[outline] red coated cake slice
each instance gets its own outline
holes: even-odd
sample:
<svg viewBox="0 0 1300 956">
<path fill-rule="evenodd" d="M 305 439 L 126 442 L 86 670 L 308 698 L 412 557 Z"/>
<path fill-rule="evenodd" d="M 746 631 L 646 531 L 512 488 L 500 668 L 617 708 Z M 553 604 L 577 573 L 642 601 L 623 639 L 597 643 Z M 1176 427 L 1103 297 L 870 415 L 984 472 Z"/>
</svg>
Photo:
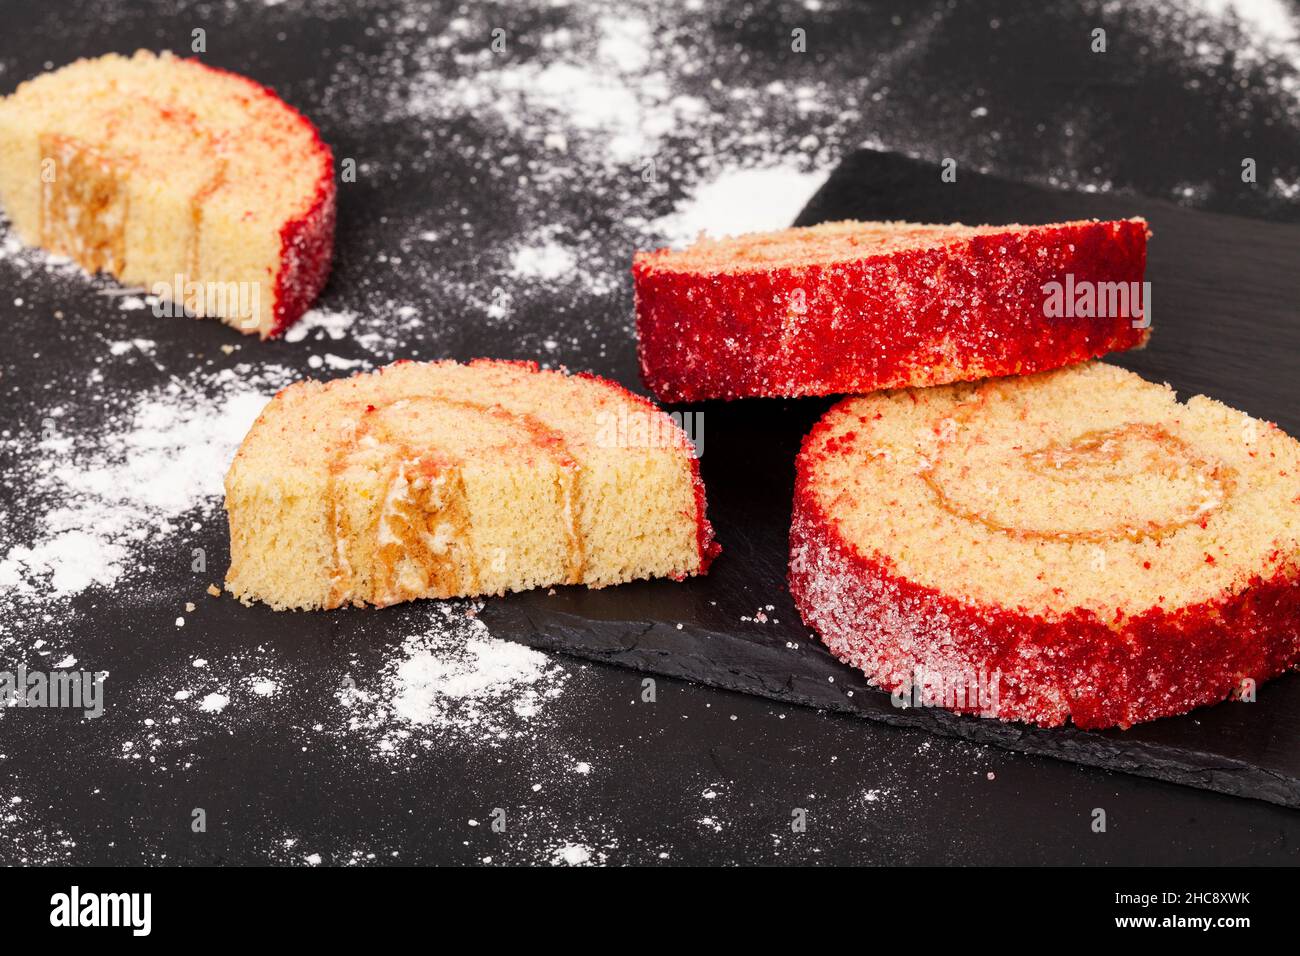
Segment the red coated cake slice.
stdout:
<svg viewBox="0 0 1300 956">
<path fill-rule="evenodd" d="M 633 265 L 641 368 L 644 381 L 662 402 L 766 396 L 785 397 L 863 392 L 884 388 L 930 385 L 1046 370 L 1144 344 L 1149 334 L 1141 290 L 1149 231 L 1143 219 L 1087 221 L 1035 226 L 980 226 L 842 222 L 718 240 L 702 239 L 686 250 L 637 253 Z"/>
<path fill-rule="evenodd" d="M 791 539 L 790 587 L 804 620 L 836 655 L 904 702 L 1050 726 L 1071 722 L 1083 728 L 1124 727 L 1246 693 L 1300 661 L 1300 444 L 1279 429 L 1199 395 L 1180 405 L 1172 390 L 1115 367 L 1094 362 L 1031 376 L 940 387 L 882 392 L 839 402 L 810 432 L 799 455 Z"/>
</svg>

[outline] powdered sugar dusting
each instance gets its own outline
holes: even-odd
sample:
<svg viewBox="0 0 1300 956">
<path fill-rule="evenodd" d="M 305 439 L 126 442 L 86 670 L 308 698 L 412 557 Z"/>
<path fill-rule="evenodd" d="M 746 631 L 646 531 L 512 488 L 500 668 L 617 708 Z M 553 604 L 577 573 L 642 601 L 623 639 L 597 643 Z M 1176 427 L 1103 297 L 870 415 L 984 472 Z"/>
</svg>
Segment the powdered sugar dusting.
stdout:
<svg viewBox="0 0 1300 956">
<path fill-rule="evenodd" d="M 284 340 L 288 342 L 300 342 L 308 338 L 309 334 L 315 333 L 314 338 L 319 339 L 340 340 L 346 337 L 357 318 L 357 314 L 349 310 L 337 310 L 317 307 L 309 310 L 292 326 L 285 333 Z"/>
<path fill-rule="evenodd" d="M 217 692 L 212 692 L 204 697 L 199 706 L 200 710 L 206 713 L 220 713 L 229 703 L 229 697 L 224 694 Z"/>
<path fill-rule="evenodd" d="M 349 729 L 371 739 L 374 753 L 408 757 L 420 747 L 460 742 L 493 745 L 526 734 L 549 700 L 561 694 L 568 673 L 540 651 L 492 637 L 477 616 L 479 605 L 455 602 L 430 605 L 424 629 L 404 641 L 399 652 L 382 670 L 375 685 L 365 685 L 348 674 L 335 698 L 346 712 Z"/>
<path fill-rule="evenodd" d="M 525 246 L 515 250 L 512 256 L 512 264 L 514 275 L 522 277 L 532 277 L 545 280 L 559 279 L 572 271 L 576 264 L 574 254 L 562 244 L 552 242 L 541 246 Z"/>
<path fill-rule="evenodd" d="M 559 847 L 552 854 L 551 861 L 554 865 L 577 866 L 590 865 L 596 857 L 591 848 L 581 844 L 570 843 Z M 604 860 L 604 854 L 600 854 L 599 858 Z"/>
<path fill-rule="evenodd" d="M 93 586 L 111 586 L 118 581 L 128 560 L 139 556 L 141 547 L 173 533 L 181 516 L 194 512 L 210 514 L 222 498 L 222 478 L 239 443 L 267 401 L 266 387 L 289 377 L 284 369 L 247 367 L 217 378 L 215 395 L 196 383 L 176 380 L 109 414 L 105 425 L 90 432 L 70 430 L 63 406 L 52 406 L 43 421 L 44 432 L 21 459 L 21 482 L 16 473 L 5 476 L 20 492 L 18 509 L 41 509 L 36 539 L 11 545 L 0 557 L 0 596 L 39 596 L 45 600 L 62 600 Z M 22 452 L 28 436 L 7 436 L 3 443 Z"/>
<path fill-rule="evenodd" d="M 701 236 L 716 238 L 785 228 L 790 225 L 828 176 L 828 170 L 806 171 L 795 165 L 776 165 L 771 167 L 726 169 L 696 188 L 690 197 L 671 214 L 655 221 L 654 228 L 674 247 L 686 246 Z"/>
</svg>

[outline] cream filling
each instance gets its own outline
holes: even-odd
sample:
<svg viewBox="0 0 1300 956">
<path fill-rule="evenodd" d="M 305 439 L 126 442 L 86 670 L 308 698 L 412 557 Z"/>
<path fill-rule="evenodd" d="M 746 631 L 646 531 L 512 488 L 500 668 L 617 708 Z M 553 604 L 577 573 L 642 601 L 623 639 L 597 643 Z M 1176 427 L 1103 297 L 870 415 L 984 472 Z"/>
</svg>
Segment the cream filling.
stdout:
<svg viewBox="0 0 1300 956">
<path fill-rule="evenodd" d="M 446 493 L 449 477 L 445 472 L 429 477 L 417 474 L 414 479 L 408 478 L 408 470 L 416 468 L 419 463 L 418 459 L 409 459 L 399 462 L 395 476 L 387 488 L 378 519 L 377 548 L 395 544 L 402 548 L 401 555 L 394 563 L 396 574 L 395 588 L 382 595 L 383 600 L 392 601 L 401 594 L 418 594 L 427 587 L 420 565 L 410 559 L 405 542 L 392 531 L 391 522 L 399 516 L 399 506 L 409 508 L 423 495 L 426 501 L 425 514 L 435 515 L 446 507 Z M 432 533 L 426 530 L 419 531 L 420 539 L 432 554 L 447 555 L 455 538 L 455 528 L 450 522 L 440 522 Z"/>
</svg>

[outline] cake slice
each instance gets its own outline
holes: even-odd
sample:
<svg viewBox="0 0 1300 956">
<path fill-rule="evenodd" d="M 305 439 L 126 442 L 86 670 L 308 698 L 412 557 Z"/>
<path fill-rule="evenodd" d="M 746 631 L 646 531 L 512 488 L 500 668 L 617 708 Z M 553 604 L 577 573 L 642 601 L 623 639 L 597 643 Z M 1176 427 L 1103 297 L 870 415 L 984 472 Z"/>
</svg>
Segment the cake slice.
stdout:
<svg viewBox="0 0 1300 956">
<path fill-rule="evenodd" d="M 79 61 L 26 82 L 0 101 L 0 203 L 22 241 L 68 256 L 90 271 L 107 271 L 127 285 L 144 287 L 180 312 L 219 317 L 242 332 L 276 336 L 301 316 L 322 288 L 329 270 L 336 218 L 332 155 L 310 122 L 267 89 L 246 78 L 171 55 L 141 51 L 129 58 L 114 54 Z"/>
<path fill-rule="evenodd" d="M 1125 727 L 1245 693 L 1300 661 L 1300 444 L 1276 428 L 1200 395 L 1181 405 L 1171 390 L 1113 366 L 1091 363 L 1025 377 L 882 393 L 844 400 L 831 409 L 806 438 L 797 463 L 789 584 L 804 620 L 836 655 L 896 695 L 896 703 L 923 704 L 1048 726 Z"/>
<path fill-rule="evenodd" d="M 922 225 L 898 222 L 840 222 L 718 240 L 702 239 L 683 251 L 638 252 L 633 263 L 641 370 L 645 383 L 662 402 L 766 396 L 783 397 L 866 392 L 882 388 L 930 385 L 1046 370 L 1144 344 L 1150 332 L 1142 286 L 1148 228 L 1142 219 L 1106 222 L 1087 221 L 1035 226 Z"/>
<path fill-rule="evenodd" d="M 246 436 L 224 481 L 232 547 L 226 588 L 246 602 L 262 601 L 277 609 L 335 608 L 345 604 L 384 606 L 417 598 L 486 595 L 560 584 L 611 585 L 636 579 L 703 574 L 716 553 L 693 445 L 673 420 L 650 403 L 598 377 L 539 370 L 535 364 L 481 360 L 465 365 L 452 362 L 404 363 L 326 383 L 303 381 L 276 394 Z"/>
</svg>

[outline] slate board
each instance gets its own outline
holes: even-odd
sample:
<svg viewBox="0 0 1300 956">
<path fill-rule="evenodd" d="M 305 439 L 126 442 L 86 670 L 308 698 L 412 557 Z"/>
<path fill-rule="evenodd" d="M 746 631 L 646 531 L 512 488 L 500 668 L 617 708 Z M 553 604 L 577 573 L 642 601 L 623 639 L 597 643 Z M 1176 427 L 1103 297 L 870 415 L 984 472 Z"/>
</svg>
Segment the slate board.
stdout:
<svg viewBox="0 0 1300 956">
<path fill-rule="evenodd" d="M 785 584 L 794 459 L 801 437 L 833 400 L 811 399 L 704 403 L 679 409 L 703 413 L 702 473 L 708 490 L 709 512 L 725 552 L 707 577 L 683 583 L 649 582 L 600 591 L 571 588 L 515 595 L 490 602 L 482 615 L 494 632 L 536 646 L 813 707 L 853 713 L 888 724 L 913 727 L 1029 753 L 1300 807 L 1300 675 L 1289 673 L 1262 688 L 1255 704 L 1230 702 L 1123 731 L 1085 732 L 1073 728 L 1043 729 L 922 709 L 901 709 L 852 669 L 837 662 L 801 623 Z M 1152 284 L 1154 337 L 1145 350 L 1112 357 L 1111 361 L 1177 389 L 1182 398 L 1201 391 L 1300 435 L 1295 357 L 1300 351 L 1296 309 L 1300 299 L 1300 227 L 1193 211 L 1143 197 L 1056 191 L 960 170 L 956 183 L 942 184 L 937 166 L 864 149 L 846 158 L 797 219 L 799 225 L 846 218 L 978 223 L 1035 222 L 1142 215 L 1152 224 L 1147 278 Z M 764 609 L 767 623 L 748 622 Z"/>
</svg>

